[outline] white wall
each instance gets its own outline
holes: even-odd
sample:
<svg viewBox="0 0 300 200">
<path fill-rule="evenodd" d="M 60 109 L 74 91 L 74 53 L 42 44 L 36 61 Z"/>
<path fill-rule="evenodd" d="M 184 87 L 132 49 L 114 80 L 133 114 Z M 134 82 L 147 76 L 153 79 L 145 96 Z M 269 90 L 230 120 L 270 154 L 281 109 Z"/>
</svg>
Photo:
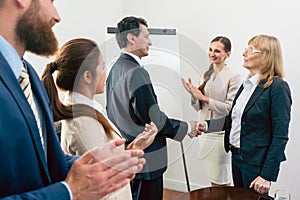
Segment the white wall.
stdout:
<svg viewBox="0 0 300 200">
<path fill-rule="evenodd" d="M 164 27 L 177 28 L 179 32 L 194 41 L 206 50 L 209 44 L 211 39 L 218 35 L 224 35 L 229 37 L 233 44 L 232 55 L 228 62 L 228 64 L 240 71 L 242 75 L 246 75 L 246 71 L 242 67 L 242 51 L 247 45 L 248 40 L 253 36 L 261 33 L 274 35 L 280 39 L 283 50 L 286 78 L 290 85 L 292 92 L 293 103 L 292 110 L 292 118 L 290 130 L 290 139 L 286 151 L 288 160 L 282 164 L 281 170 L 277 183 L 272 183 L 271 194 L 278 188 L 284 188 L 290 191 L 293 199 L 300 199 L 300 192 L 296 183 L 300 177 L 299 168 L 299 160 L 297 154 L 300 149 L 297 145 L 300 135 L 295 132 L 300 128 L 296 121 L 299 116 L 300 107 L 297 103 L 300 97 L 298 85 L 296 84 L 298 68 L 297 64 L 298 50 L 300 43 L 297 38 L 300 34 L 300 29 L 298 25 L 300 21 L 300 14 L 296 4 L 297 0 L 287 1 L 267 0 L 263 1 L 259 0 L 245 1 L 229 0 L 225 1 L 219 0 L 214 1 L 192 0 L 179 1 L 169 0 L 154 0 L 150 1 L 132 0 L 128 4 L 124 5 L 125 13 L 145 17 L 148 21 L 151 27 Z M 192 147 L 186 151 L 189 168 L 190 181 L 193 186 L 202 186 L 208 184 L 203 172 L 201 161 L 197 159 L 198 149 L 197 144 L 193 143 Z M 185 181 L 182 173 L 182 162 L 178 161 L 177 163 L 172 163 L 165 175 L 166 183 L 172 187 L 178 187 L 177 183 L 181 183 Z M 170 148 L 175 148 L 177 152 L 170 152 L 170 154 L 175 154 L 180 153 L 180 148 L 179 144 L 172 144 Z"/>
<path fill-rule="evenodd" d="M 53 29 L 59 42 L 60 46 L 67 41 L 74 38 L 81 37 L 89 38 L 97 42 L 101 46 L 106 40 L 106 27 L 109 25 L 115 25 L 116 21 L 120 20 L 123 15 L 122 9 L 123 1 L 121 0 L 116 0 L 104 2 L 103 1 L 89 0 L 84 1 L 76 0 L 65 0 L 63 1 L 54 1 L 54 5 L 55 5 L 59 13 L 61 18 L 61 22 L 55 25 Z M 52 58 L 43 58 L 29 53 L 25 56 L 30 59 L 30 61 L 36 65 L 38 72 L 41 72 L 46 63 L 52 60 Z"/>
<path fill-rule="evenodd" d="M 271 194 L 278 188 L 287 189 L 291 192 L 293 199 L 300 199 L 300 192 L 297 187 L 297 181 L 300 177 L 299 168 L 300 163 L 297 154 L 300 149 L 297 145 L 300 137 L 296 132 L 300 127 L 296 121 L 300 114 L 300 107 L 297 103 L 300 97 L 298 85 L 296 84 L 298 68 L 298 52 L 300 45 L 299 39 L 300 33 L 300 13 L 295 0 L 286 1 L 272 0 L 257 0 L 247 1 L 229 0 L 225 1 L 219 0 L 214 1 L 194 0 L 146 0 L 113 0 L 109 1 L 89 0 L 83 1 L 73 0 L 55 1 L 63 21 L 56 25 L 54 29 L 61 44 L 74 37 L 90 37 L 101 45 L 106 42 L 106 26 L 114 26 L 123 16 L 128 15 L 142 16 L 146 19 L 151 27 L 176 28 L 181 36 L 181 52 L 186 56 L 181 58 L 182 68 L 181 72 L 184 77 L 191 76 L 193 80 L 197 80 L 197 73 L 203 69 L 207 62 L 205 55 L 211 39 L 218 35 L 224 35 L 229 37 L 233 44 L 232 55 L 227 63 L 245 76 L 248 72 L 242 68 L 242 51 L 247 45 L 248 39 L 257 34 L 264 33 L 274 35 L 280 39 L 283 51 L 286 75 L 286 79 L 289 83 L 292 90 L 293 103 L 292 110 L 292 118 L 290 130 L 290 140 L 287 147 L 287 162 L 283 163 L 277 183 L 272 183 Z M 199 147 L 197 141 L 186 138 L 184 142 L 185 151 L 187 159 L 189 178 L 193 189 L 209 185 L 204 173 L 202 163 L 198 158 Z M 186 190 L 184 185 L 185 181 L 181 156 L 180 144 L 169 140 L 169 150 L 170 166 L 165 175 L 165 186 L 171 188 L 182 190 Z M 182 108 L 182 118 L 188 120 L 197 118 L 198 114 L 191 109 L 188 97 L 182 87 L 178 86 L 178 92 L 182 101 L 186 102 Z M 39 72 L 51 58 L 45 59 L 30 54 L 26 55 Z M 99 100 L 104 101 L 103 95 Z M 164 79 L 164 73 L 160 78 Z"/>
<path fill-rule="evenodd" d="M 106 42 L 106 27 L 109 26 L 115 25 L 115 23 L 121 19 L 123 15 L 123 1 L 121 0 L 106 1 L 88 0 L 83 1 L 77 0 L 64 0 L 62 1 L 54 1 L 54 5 L 55 5 L 59 13 L 61 18 L 61 22 L 55 25 L 53 29 L 59 42 L 59 46 L 71 39 L 79 37 L 89 38 L 97 42 L 100 47 Z M 46 58 L 38 56 L 29 53 L 25 55 L 36 68 L 39 73 L 42 73 L 43 68 L 45 67 L 48 62 L 52 61 L 53 57 Z M 101 95 L 97 95 L 97 100 L 105 102 L 105 94 Z"/>
</svg>

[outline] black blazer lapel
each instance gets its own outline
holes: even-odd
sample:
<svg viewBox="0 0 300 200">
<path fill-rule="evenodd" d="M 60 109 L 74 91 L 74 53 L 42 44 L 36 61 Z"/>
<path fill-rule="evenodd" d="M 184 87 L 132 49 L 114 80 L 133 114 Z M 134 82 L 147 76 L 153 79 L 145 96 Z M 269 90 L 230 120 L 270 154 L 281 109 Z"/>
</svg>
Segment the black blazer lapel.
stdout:
<svg viewBox="0 0 300 200">
<path fill-rule="evenodd" d="M 247 112 L 253 105 L 260 96 L 261 94 L 265 89 L 259 84 L 254 91 L 245 107 L 243 114 Z"/>
<path fill-rule="evenodd" d="M 236 102 L 236 100 L 241 93 L 243 89 L 244 89 L 243 84 L 242 84 L 237 92 L 235 99 Z"/>
<path fill-rule="evenodd" d="M 243 89 L 244 89 L 243 84 L 242 84 L 237 92 L 236 96 L 235 97 L 233 102 L 232 107 L 233 108 L 235 104 L 237 99 L 241 93 Z"/>
<path fill-rule="evenodd" d="M 235 106 L 237 98 L 238 98 L 244 88 L 242 83 L 238 91 L 237 92 L 233 102 L 232 107 L 228 115 L 226 116 L 225 121 L 225 131 L 224 146 L 227 153 L 229 150 L 229 136 L 231 128 L 232 118 L 231 119 L 233 107 Z"/>
</svg>

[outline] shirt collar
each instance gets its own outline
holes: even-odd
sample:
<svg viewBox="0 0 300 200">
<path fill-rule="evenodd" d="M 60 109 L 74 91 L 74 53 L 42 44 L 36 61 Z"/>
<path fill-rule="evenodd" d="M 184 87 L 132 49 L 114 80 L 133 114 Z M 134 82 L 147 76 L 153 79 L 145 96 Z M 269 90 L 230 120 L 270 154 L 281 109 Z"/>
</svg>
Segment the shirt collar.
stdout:
<svg viewBox="0 0 300 200">
<path fill-rule="evenodd" d="M 64 103 L 67 104 L 84 104 L 94 108 L 100 112 L 100 113 L 105 114 L 105 110 L 104 110 L 103 106 L 94 99 L 92 100 L 81 94 L 76 92 L 69 92 L 66 96 L 64 100 Z"/>
<path fill-rule="evenodd" d="M 258 85 L 258 81 L 260 76 L 260 74 L 258 73 L 256 74 L 243 82 L 243 85 L 245 88 L 245 84 L 251 84 L 253 86 L 257 86 Z"/>
<path fill-rule="evenodd" d="M 140 66 L 144 66 L 143 65 L 140 58 L 134 54 L 133 54 L 129 52 L 124 51 L 123 53 L 127 54 L 134 58 L 138 63 Z"/>
<path fill-rule="evenodd" d="M 21 73 L 23 63 L 22 63 L 21 59 L 18 54 L 17 52 L 10 43 L 6 40 L 0 35 L 0 52 L 3 56 L 11 68 L 13 72 L 17 79 L 18 79 Z"/>
</svg>

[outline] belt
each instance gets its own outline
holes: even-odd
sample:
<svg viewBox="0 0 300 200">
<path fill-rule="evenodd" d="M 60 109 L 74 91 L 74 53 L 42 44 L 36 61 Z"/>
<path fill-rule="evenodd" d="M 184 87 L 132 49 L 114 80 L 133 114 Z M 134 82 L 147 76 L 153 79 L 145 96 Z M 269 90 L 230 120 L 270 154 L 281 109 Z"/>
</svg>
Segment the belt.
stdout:
<svg viewBox="0 0 300 200">
<path fill-rule="evenodd" d="M 240 154 L 240 148 L 238 148 L 232 145 L 229 145 L 229 150 L 234 154 Z"/>
</svg>

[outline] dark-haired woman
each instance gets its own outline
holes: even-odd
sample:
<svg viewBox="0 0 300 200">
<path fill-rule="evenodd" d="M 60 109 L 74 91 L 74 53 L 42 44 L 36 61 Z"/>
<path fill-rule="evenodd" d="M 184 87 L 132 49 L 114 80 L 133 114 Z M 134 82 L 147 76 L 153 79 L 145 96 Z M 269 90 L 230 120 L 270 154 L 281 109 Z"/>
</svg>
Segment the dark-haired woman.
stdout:
<svg viewBox="0 0 300 200">
<path fill-rule="evenodd" d="M 94 41 L 87 39 L 80 38 L 68 41 L 59 49 L 55 57 L 55 61 L 48 64 L 45 69 L 42 76 L 42 80 L 52 104 L 55 121 L 62 120 L 61 141 L 61 145 L 65 153 L 73 155 L 81 155 L 88 150 L 97 147 L 99 147 L 111 140 L 121 137 L 120 133 L 110 121 L 106 117 L 102 107 L 93 97 L 97 94 L 103 93 L 105 89 L 105 85 L 106 73 L 104 69 L 104 63 L 102 55 L 97 45 Z M 152 143 L 154 138 L 157 133 L 157 127 L 152 123 L 146 124 L 145 131 L 138 136 L 136 140 L 129 145 L 129 148 L 138 149 L 144 149 Z M 111 194 L 107 195 L 104 199 L 111 199 L 126 200 L 131 199 L 131 193 L 129 184 L 123 188 Z M 60 100 L 56 86 L 67 93 L 63 104 Z M 52 74 L 57 71 L 56 78 L 56 85 L 55 85 Z"/>
<path fill-rule="evenodd" d="M 191 95 L 191 104 L 197 111 L 201 111 L 200 116 L 200 121 L 222 117 L 227 115 L 231 109 L 233 100 L 241 83 L 241 76 L 230 68 L 225 62 L 231 53 L 231 43 L 229 39 L 223 36 L 218 36 L 211 41 L 208 52 L 208 56 L 210 61 L 210 65 L 208 69 L 201 74 L 198 86 L 194 86 L 190 78 L 189 78 L 187 82 L 182 78 L 182 82 L 185 88 Z M 227 154 L 224 149 L 224 131 L 223 131 L 199 135 L 200 151 L 199 155 L 200 159 L 203 159 L 207 177 L 211 183 L 212 186 L 221 186 L 230 185 L 231 175 L 230 160 L 230 154 Z"/>
</svg>

